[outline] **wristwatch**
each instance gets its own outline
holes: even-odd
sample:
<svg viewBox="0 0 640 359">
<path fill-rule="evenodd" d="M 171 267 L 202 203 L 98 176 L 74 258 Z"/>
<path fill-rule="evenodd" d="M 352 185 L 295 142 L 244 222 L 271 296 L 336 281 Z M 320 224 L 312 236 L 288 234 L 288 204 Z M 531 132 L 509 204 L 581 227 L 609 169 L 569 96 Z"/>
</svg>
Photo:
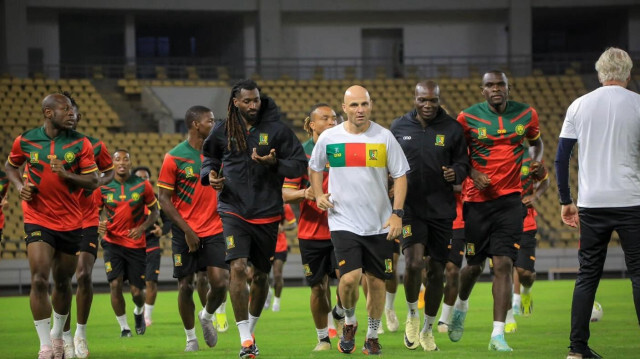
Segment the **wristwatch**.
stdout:
<svg viewBox="0 0 640 359">
<path fill-rule="evenodd" d="M 402 209 L 393 209 L 392 212 L 392 214 L 394 214 L 401 218 L 403 218 L 404 214 L 404 210 Z"/>
</svg>

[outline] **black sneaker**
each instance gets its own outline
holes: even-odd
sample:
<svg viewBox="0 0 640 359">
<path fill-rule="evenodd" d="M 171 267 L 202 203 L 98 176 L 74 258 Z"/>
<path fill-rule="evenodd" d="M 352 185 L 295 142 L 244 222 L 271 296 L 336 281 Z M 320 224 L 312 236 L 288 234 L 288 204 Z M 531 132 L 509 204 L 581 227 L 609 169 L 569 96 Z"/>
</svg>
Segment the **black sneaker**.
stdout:
<svg viewBox="0 0 640 359">
<path fill-rule="evenodd" d="M 355 352 L 355 336 L 357 329 L 357 325 L 348 325 L 344 324 L 343 334 L 338 343 L 338 348 L 340 352 L 349 354 Z"/>
<path fill-rule="evenodd" d="M 121 336 L 119 337 L 123 338 L 128 337 L 132 337 L 132 333 L 131 330 L 127 329 L 125 329 L 121 331 Z"/>
<path fill-rule="evenodd" d="M 366 355 L 381 355 L 382 353 L 382 347 L 379 343 L 379 342 L 378 338 L 367 338 L 362 349 L 362 352 Z"/>
<path fill-rule="evenodd" d="M 134 314 L 135 324 L 135 328 L 136 332 L 138 335 L 142 335 L 145 333 L 146 329 L 146 323 L 144 319 L 144 314 Z"/>
<path fill-rule="evenodd" d="M 574 352 L 570 347 L 570 351 L 567 356 L 567 359 L 585 359 L 589 358 L 594 359 L 599 359 L 604 358 L 590 348 L 586 348 L 588 349 L 582 353 L 576 352 Z"/>
<path fill-rule="evenodd" d="M 239 358 L 240 358 L 244 359 L 249 358 L 253 359 L 257 357 L 258 353 L 255 344 L 251 344 L 250 346 L 243 346 L 239 354 Z"/>
</svg>

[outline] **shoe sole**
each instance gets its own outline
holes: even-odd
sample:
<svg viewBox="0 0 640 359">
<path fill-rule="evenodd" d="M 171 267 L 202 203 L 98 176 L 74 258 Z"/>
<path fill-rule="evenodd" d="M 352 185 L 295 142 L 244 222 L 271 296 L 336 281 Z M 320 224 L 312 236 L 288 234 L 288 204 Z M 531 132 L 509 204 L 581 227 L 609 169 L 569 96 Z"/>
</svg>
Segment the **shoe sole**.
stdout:
<svg viewBox="0 0 640 359">
<path fill-rule="evenodd" d="M 349 351 L 345 351 L 340 344 L 339 342 L 338 349 L 341 353 L 343 353 L 350 354 L 355 352 L 356 348 L 355 349 L 355 344 L 354 342 L 353 348 Z"/>
<path fill-rule="evenodd" d="M 413 350 L 417 349 L 420 345 L 419 341 L 416 341 L 412 343 L 410 342 L 409 341 L 405 333 L 404 339 L 404 343 L 405 347 L 411 350 Z"/>
</svg>

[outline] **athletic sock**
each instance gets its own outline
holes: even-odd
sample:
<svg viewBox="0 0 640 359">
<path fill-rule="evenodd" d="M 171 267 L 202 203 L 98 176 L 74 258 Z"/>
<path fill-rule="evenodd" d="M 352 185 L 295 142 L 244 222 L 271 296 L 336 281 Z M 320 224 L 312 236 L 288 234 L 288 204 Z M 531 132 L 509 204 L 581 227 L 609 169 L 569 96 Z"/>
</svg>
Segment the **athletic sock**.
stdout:
<svg viewBox="0 0 640 359">
<path fill-rule="evenodd" d="M 64 331 L 62 334 L 63 341 L 66 343 L 73 343 L 73 337 L 71 333 L 71 330 L 67 331 Z"/>
<path fill-rule="evenodd" d="M 67 319 L 68 315 L 68 314 L 61 315 L 53 311 L 53 325 L 51 331 L 51 338 L 54 339 L 59 339 L 62 337 L 64 325 Z"/>
<path fill-rule="evenodd" d="M 224 314 L 226 311 L 226 301 L 222 303 L 221 304 L 216 310 L 216 313 L 220 314 Z"/>
<path fill-rule="evenodd" d="M 520 307 L 521 305 L 521 295 L 519 294 L 515 294 L 514 292 L 512 300 L 512 306 L 516 307 Z"/>
<path fill-rule="evenodd" d="M 253 340 L 248 320 L 243 320 L 236 323 L 239 331 L 241 344 L 242 346 L 246 341 L 250 341 L 253 342 Z"/>
<path fill-rule="evenodd" d="M 460 311 L 466 312 L 467 310 L 468 312 L 468 299 L 466 300 L 461 300 L 459 296 L 454 304 L 454 308 Z"/>
<path fill-rule="evenodd" d="M 504 333 L 505 326 L 505 322 L 494 321 L 493 324 L 493 330 L 491 336 L 492 337 L 494 337 L 498 335 L 503 335 Z"/>
<path fill-rule="evenodd" d="M 450 306 L 443 303 L 442 308 L 441 315 L 439 321 L 440 322 L 445 323 L 448 325 L 450 322 L 450 318 L 453 306 Z"/>
<path fill-rule="evenodd" d="M 323 339 L 328 337 L 329 335 L 329 330 L 327 326 L 326 328 L 320 329 L 316 329 L 317 333 L 317 336 L 319 341 Z"/>
<path fill-rule="evenodd" d="M 260 317 L 258 315 L 257 317 L 252 315 L 249 312 L 249 321 L 248 319 L 250 332 L 252 335 L 255 331 L 255 328 L 258 321 Z"/>
<path fill-rule="evenodd" d="M 396 293 L 394 293 L 386 292 L 385 305 L 385 309 L 394 309 L 394 304 Z"/>
<path fill-rule="evenodd" d="M 135 305 L 133 313 L 135 314 L 133 315 L 139 315 L 144 313 L 144 306 L 140 306 Z"/>
<path fill-rule="evenodd" d="M 153 308 L 154 310 L 154 305 L 145 304 L 144 307 L 145 318 L 150 320 L 152 318 Z"/>
<path fill-rule="evenodd" d="M 408 308 L 408 315 L 409 317 L 414 318 L 419 317 L 418 306 L 418 301 L 416 301 L 412 303 L 411 302 L 407 302 Z"/>
<path fill-rule="evenodd" d="M 353 325 L 357 324 L 357 320 L 355 314 L 355 310 L 356 308 L 355 307 L 353 308 L 346 309 L 344 310 L 345 314 L 345 324 L 348 325 Z"/>
<path fill-rule="evenodd" d="M 381 319 L 374 319 L 370 317 L 368 317 L 368 328 L 367 332 L 366 339 L 373 338 L 378 338 L 378 327 L 379 329 L 381 323 Z"/>
<path fill-rule="evenodd" d="M 333 315 L 330 311 L 327 315 L 328 319 L 328 328 L 331 329 L 336 329 L 334 323 L 333 319 Z"/>
<path fill-rule="evenodd" d="M 334 307 L 335 313 L 340 317 L 344 317 L 345 315 L 345 311 L 343 307 L 337 304 Z"/>
<path fill-rule="evenodd" d="M 200 311 L 199 315 L 204 319 L 207 320 L 212 321 L 215 314 L 215 310 L 214 313 L 209 313 L 206 309 L 206 307 L 205 307 Z"/>
<path fill-rule="evenodd" d="M 130 330 L 130 327 L 128 326 L 126 314 L 121 315 L 123 316 L 117 316 L 116 318 L 121 328 L 121 332 L 123 330 Z"/>
<path fill-rule="evenodd" d="M 51 318 L 46 318 L 41 320 L 35 320 L 34 322 L 36 329 L 40 342 L 40 347 L 47 346 L 51 347 L 52 343 L 51 342 L 51 338 L 50 334 L 51 328 Z"/>
<path fill-rule="evenodd" d="M 191 341 L 192 340 L 197 340 L 196 334 L 195 331 L 195 327 L 191 329 L 185 329 L 186 338 L 187 342 Z"/>
<path fill-rule="evenodd" d="M 528 287 L 522 286 L 521 294 L 529 294 L 531 290 L 531 287 Z"/>
<path fill-rule="evenodd" d="M 435 316 L 431 316 L 425 315 L 424 323 L 423 327 L 421 331 L 423 333 L 432 333 L 432 329 L 433 325 L 435 322 L 436 318 Z"/>
<path fill-rule="evenodd" d="M 514 323 L 516 322 L 514 317 L 513 310 L 511 307 L 507 312 L 506 319 L 505 323 Z"/>
<path fill-rule="evenodd" d="M 79 338 L 86 339 L 86 324 L 80 324 L 78 323 L 76 327 L 75 336 L 75 337 Z"/>
</svg>

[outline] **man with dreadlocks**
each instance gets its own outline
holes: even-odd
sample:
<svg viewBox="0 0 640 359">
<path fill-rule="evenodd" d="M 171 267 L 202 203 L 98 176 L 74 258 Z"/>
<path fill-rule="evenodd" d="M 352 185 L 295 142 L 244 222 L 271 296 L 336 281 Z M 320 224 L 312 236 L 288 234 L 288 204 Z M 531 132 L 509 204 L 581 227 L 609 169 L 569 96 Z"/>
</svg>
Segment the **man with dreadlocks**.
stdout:
<svg viewBox="0 0 640 359">
<path fill-rule="evenodd" d="M 258 353 L 253 334 L 268 293 L 268 275 L 275 252 L 278 227 L 281 217 L 283 203 L 281 190 L 285 177 L 292 178 L 301 176 L 306 171 L 307 161 L 303 148 L 292 130 L 279 120 L 280 113 L 274 101 L 268 97 L 261 97 L 260 90 L 253 80 L 243 80 L 234 85 L 229 99 L 227 120 L 218 121 L 203 145 L 204 160 L 201 172 L 202 184 L 211 186 L 218 191 L 218 211 L 222 220 L 226 247 L 226 260 L 230 265 L 230 279 L 229 292 L 241 341 L 240 358 L 254 358 Z M 254 273 L 250 290 L 251 304 L 246 284 L 246 269 L 248 259 L 254 265 Z"/>
</svg>

